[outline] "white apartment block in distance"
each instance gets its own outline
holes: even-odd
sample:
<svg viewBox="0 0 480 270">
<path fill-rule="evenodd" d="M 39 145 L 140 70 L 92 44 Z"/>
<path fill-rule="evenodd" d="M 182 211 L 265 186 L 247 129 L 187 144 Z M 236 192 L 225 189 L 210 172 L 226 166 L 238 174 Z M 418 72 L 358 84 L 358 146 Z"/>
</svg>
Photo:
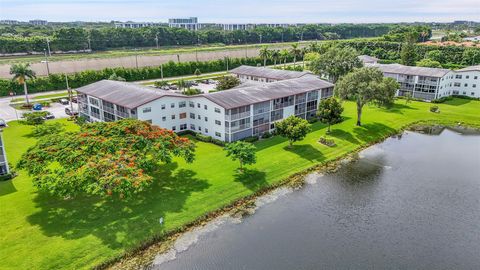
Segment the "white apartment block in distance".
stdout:
<svg viewBox="0 0 480 270">
<path fill-rule="evenodd" d="M 434 68 L 407 66 L 399 64 L 389 64 L 365 63 L 366 66 L 379 68 L 383 72 L 384 76 L 393 78 L 401 85 L 397 92 L 397 96 L 404 96 L 409 92 L 412 97 L 429 101 L 447 96 L 458 95 L 466 96 L 476 98 L 480 98 L 480 66 L 473 66 L 458 70 L 453 70 L 438 68 Z"/>
<path fill-rule="evenodd" d="M 193 96 L 187 96 L 131 83 L 105 80 L 100 81 L 77 89 L 80 114 L 89 121 L 114 121 L 124 118 L 132 118 L 147 121 L 155 125 L 178 132 L 189 130 L 221 140 L 230 142 L 251 136 L 259 136 L 264 133 L 273 131 L 276 122 L 292 115 L 307 119 L 315 116 L 320 99 L 332 96 L 334 85 L 309 74 L 294 78 L 288 78 L 267 83 L 245 84 L 229 90 Z M 265 72 L 265 68 L 258 68 L 258 76 Z M 292 71 L 286 73 L 302 73 Z M 283 75 L 285 71 L 278 70 Z"/>
<path fill-rule="evenodd" d="M 169 27 L 182 28 L 189 30 L 193 30 L 194 31 L 199 30 L 200 26 L 200 25 L 198 22 L 198 18 L 196 17 L 191 17 L 189 18 L 175 18 L 169 19 L 168 24 Z"/>
</svg>

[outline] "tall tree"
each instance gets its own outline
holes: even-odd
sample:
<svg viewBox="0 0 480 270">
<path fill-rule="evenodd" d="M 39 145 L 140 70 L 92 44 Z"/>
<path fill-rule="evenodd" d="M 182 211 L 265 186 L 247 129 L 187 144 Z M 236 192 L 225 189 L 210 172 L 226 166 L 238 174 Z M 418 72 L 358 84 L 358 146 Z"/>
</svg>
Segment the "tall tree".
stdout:
<svg viewBox="0 0 480 270">
<path fill-rule="evenodd" d="M 340 78 L 336 84 L 334 91 L 337 96 L 343 99 L 350 99 L 355 101 L 357 106 L 357 126 L 361 126 L 361 119 L 363 106 L 370 102 L 375 102 L 381 105 L 385 105 L 393 102 L 393 98 L 396 91 L 399 87 L 399 85 L 393 78 L 385 78 L 379 69 L 371 67 L 365 67 L 356 69 L 352 72 Z"/>
<path fill-rule="evenodd" d="M 178 136 L 172 131 L 152 125 L 147 122 L 131 119 L 126 119 L 115 122 L 101 122 L 82 125 L 80 131 L 63 133 L 44 136 L 22 156 L 18 166 L 26 170 L 33 179 L 33 184 L 39 189 L 58 196 L 74 196 L 81 193 L 92 195 L 128 197 L 145 189 L 155 180 L 162 181 L 162 179 L 153 176 L 159 162 L 170 163 L 174 157 L 184 158 L 186 162 L 193 162 L 195 146 L 190 140 Z"/>
<path fill-rule="evenodd" d="M 327 75 L 334 84 L 338 79 L 351 71 L 355 68 L 359 68 L 363 65 L 361 61 L 358 57 L 359 55 L 357 51 L 350 47 L 346 47 L 342 48 L 335 46 L 329 48 L 324 54 L 320 54 L 319 57 L 310 62 L 310 66 L 311 70 L 315 73 L 319 75 Z"/>
<path fill-rule="evenodd" d="M 294 142 L 304 139 L 309 131 L 310 131 L 310 127 L 308 121 L 306 120 L 292 115 L 285 119 L 276 123 L 275 126 L 275 130 L 276 134 L 281 135 L 279 136 L 286 137 L 289 141 L 289 147 L 291 147 Z"/>
<path fill-rule="evenodd" d="M 280 56 L 280 51 L 275 49 L 275 50 L 272 51 L 271 55 L 272 59 L 274 62 L 274 67 L 276 67 L 278 60 L 279 62 Z"/>
<path fill-rule="evenodd" d="M 327 132 L 330 132 L 330 128 L 332 124 L 338 123 L 342 121 L 342 117 L 341 115 L 344 109 L 343 108 L 340 102 L 334 97 L 331 97 L 326 99 L 322 99 L 319 105 L 319 107 L 317 111 L 317 117 L 318 115 L 320 121 L 324 123 L 328 124 L 328 128 Z"/>
<path fill-rule="evenodd" d="M 271 52 L 268 48 L 268 46 L 263 46 L 260 50 L 259 55 L 263 60 L 263 66 L 266 67 L 267 60 L 271 57 Z"/>
<path fill-rule="evenodd" d="M 405 41 L 402 46 L 400 54 L 402 64 L 410 66 L 414 66 L 415 64 L 416 55 L 415 51 L 416 33 L 414 32 L 410 32 L 405 35 Z"/>
<path fill-rule="evenodd" d="M 225 90 L 230 89 L 237 86 L 241 83 L 239 79 L 237 77 L 231 76 L 222 76 L 218 81 L 216 89 L 219 90 Z"/>
<path fill-rule="evenodd" d="M 299 47 L 298 43 L 293 43 L 295 44 L 292 44 L 290 49 L 290 53 L 293 57 L 294 63 L 294 69 L 296 66 L 297 57 L 299 57 L 301 56 L 301 49 Z"/>
<path fill-rule="evenodd" d="M 224 149 L 227 153 L 227 157 L 231 157 L 233 161 L 238 160 L 239 160 L 240 166 L 240 170 L 243 170 L 243 166 L 245 165 L 254 164 L 256 161 L 256 150 L 255 146 L 251 143 L 246 142 L 242 141 L 235 141 L 237 142 L 230 143 L 226 145 Z"/>
<path fill-rule="evenodd" d="M 283 66 L 284 70 L 286 68 L 286 64 L 287 60 L 290 55 L 289 51 L 285 49 L 282 49 L 280 52 L 280 57 L 282 58 L 283 62 Z"/>
<path fill-rule="evenodd" d="M 24 91 L 26 103 L 28 105 L 30 104 L 28 94 L 28 90 L 26 80 L 35 78 L 36 76 L 34 71 L 30 69 L 30 65 L 25 63 L 21 63 L 17 64 L 13 64 L 10 69 L 10 74 L 14 75 L 12 79 L 16 81 L 20 84 L 23 84 Z"/>
</svg>

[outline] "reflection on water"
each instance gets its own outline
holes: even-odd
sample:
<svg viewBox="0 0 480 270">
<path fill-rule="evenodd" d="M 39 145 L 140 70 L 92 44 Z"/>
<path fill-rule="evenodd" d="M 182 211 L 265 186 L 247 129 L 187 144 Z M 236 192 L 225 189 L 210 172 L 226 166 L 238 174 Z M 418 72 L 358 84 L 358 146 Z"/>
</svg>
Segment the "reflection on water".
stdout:
<svg viewBox="0 0 480 270">
<path fill-rule="evenodd" d="M 450 130 L 444 130 L 438 137 L 408 132 L 399 139 L 395 137 L 362 152 L 359 160 L 345 165 L 335 174 L 310 176 L 306 187 L 300 191 L 280 193 L 278 200 L 265 199 L 255 214 L 244 219 L 241 223 L 225 222 L 217 225 L 214 230 L 207 230 L 186 250 L 177 254 L 174 260 L 153 265 L 155 269 L 384 269 L 480 269 L 480 136 L 465 136 Z"/>
</svg>

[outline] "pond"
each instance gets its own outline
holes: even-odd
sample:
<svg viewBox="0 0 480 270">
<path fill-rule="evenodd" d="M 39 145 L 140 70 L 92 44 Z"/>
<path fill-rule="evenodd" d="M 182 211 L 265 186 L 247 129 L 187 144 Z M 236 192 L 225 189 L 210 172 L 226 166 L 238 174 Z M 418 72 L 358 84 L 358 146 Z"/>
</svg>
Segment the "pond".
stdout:
<svg viewBox="0 0 480 270">
<path fill-rule="evenodd" d="M 164 255 L 158 255 L 152 268 L 159 269 L 366 269 L 480 269 L 480 135 L 463 134 L 450 130 L 445 130 L 438 135 L 427 135 L 408 131 L 398 138 L 393 138 L 360 152 L 360 160 L 343 165 L 335 174 L 310 176 L 304 189 L 295 191 L 279 190 L 275 201 L 272 196 L 262 201 L 271 201 L 258 208 L 256 213 L 241 220 L 227 219 L 213 223 L 177 243 L 176 250 Z"/>
</svg>

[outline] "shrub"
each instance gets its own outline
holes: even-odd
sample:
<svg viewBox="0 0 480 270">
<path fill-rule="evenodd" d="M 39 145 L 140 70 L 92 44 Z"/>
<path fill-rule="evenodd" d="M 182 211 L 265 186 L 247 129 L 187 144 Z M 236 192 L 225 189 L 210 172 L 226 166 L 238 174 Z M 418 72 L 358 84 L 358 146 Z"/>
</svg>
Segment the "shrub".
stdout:
<svg viewBox="0 0 480 270">
<path fill-rule="evenodd" d="M 221 146 L 222 146 L 222 147 L 226 145 L 227 144 L 223 141 L 218 139 L 213 139 L 213 137 L 211 142 L 216 145 Z"/>
<path fill-rule="evenodd" d="M 436 105 L 433 105 L 430 107 L 430 111 L 436 113 L 440 112 L 439 109 L 440 108 Z"/>
<path fill-rule="evenodd" d="M 264 139 L 265 139 L 269 138 L 273 136 L 272 133 L 271 133 L 267 131 L 268 132 L 263 133 L 261 137 Z"/>
<path fill-rule="evenodd" d="M 324 136 L 323 136 L 321 137 L 320 137 L 319 141 L 320 143 L 325 145 L 329 147 L 332 147 L 336 145 L 334 139 L 330 139 Z"/>
<path fill-rule="evenodd" d="M 52 123 L 54 124 L 36 125 L 34 128 L 31 134 L 32 136 L 36 137 L 40 137 L 48 135 L 60 133 L 60 132 L 64 131 L 64 126 L 60 123 Z"/>
<path fill-rule="evenodd" d="M 210 136 L 204 135 L 200 133 L 196 133 L 195 136 L 196 139 L 203 142 L 212 142 L 212 139 L 214 139 Z"/>
<path fill-rule="evenodd" d="M 449 100 L 452 100 L 452 97 L 446 96 L 447 97 L 442 97 L 438 99 L 435 99 L 430 102 L 434 103 L 442 103 Z"/>
<path fill-rule="evenodd" d="M 45 121 L 45 116 L 46 116 L 48 112 L 44 111 L 40 111 L 42 112 L 32 112 L 24 113 L 23 116 L 24 120 L 22 121 L 24 124 L 31 125 L 40 125 L 44 123 Z"/>
<path fill-rule="evenodd" d="M 320 120 L 316 117 L 311 117 L 313 118 L 309 118 L 308 121 L 311 125 L 312 124 L 317 122 Z"/>
<path fill-rule="evenodd" d="M 241 140 L 247 142 L 251 143 L 255 142 L 259 140 L 259 137 L 257 136 L 248 136 L 250 137 L 246 137 Z"/>
<path fill-rule="evenodd" d="M 195 88 L 192 88 L 188 89 L 185 91 L 184 92 L 185 95 L 190 96 L 197 95 L 202 93 L 200 89 Z"/>
</svg>

